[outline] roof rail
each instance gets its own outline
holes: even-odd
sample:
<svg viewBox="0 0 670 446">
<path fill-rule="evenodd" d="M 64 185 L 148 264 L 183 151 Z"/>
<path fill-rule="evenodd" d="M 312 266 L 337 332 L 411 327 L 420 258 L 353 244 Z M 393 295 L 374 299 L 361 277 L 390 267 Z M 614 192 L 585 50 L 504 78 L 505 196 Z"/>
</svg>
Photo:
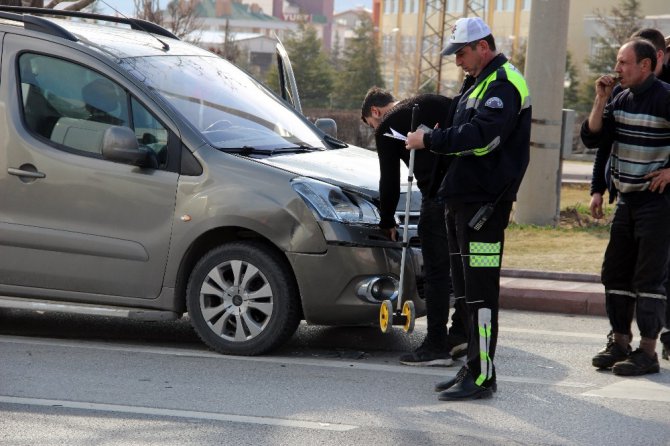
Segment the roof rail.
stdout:
<svg viewBox="0 0 670 446">
<path fill-rule="evenodd" d="M 25 25 L 29 23 L 35 26 L 32 30 L 37 30 L 76 41 L 76 37 L 63 28 L 46 20 L 31 16 L 21 16 L 17 13 L 73 17 L 83 18 L 130 25 L 131 29 L 144 31 L 166 37 L 173 38 L 179 40 L 178 37 L 168 30 L 154 23 L 140 19 L 113 16 L 75 11 L 49 9 L 45 8 L 6 6 L 0 6 L 0 17 L 12 20 L 23 21 Z M 13 13 L 19 17 L 7 17 L 2 11 Z M 30 19 L 37 19 L 40 25 L 35 25 L 34 21 Z M 66 33 L 70 36 L 68 38 L 62 33 Z M 61 31 L 56 31 L 54 27 L 59 28 Z M 45 26 L 44 22 L 50 24 Z"/>
<path fill-rule="evenodd" d="M 6 12 L 1 11 L 5 8 L 0 7 L 0 18 L 16 21 L 23 22 L 25 29 L 39 31 L 51 35 L 61 37 L 74 42 L 78 41 L 77 37 L 62 27 L 54 23 L 39 17 L 31 16 L 23 14 L 19 14 Z"/>
</svg>

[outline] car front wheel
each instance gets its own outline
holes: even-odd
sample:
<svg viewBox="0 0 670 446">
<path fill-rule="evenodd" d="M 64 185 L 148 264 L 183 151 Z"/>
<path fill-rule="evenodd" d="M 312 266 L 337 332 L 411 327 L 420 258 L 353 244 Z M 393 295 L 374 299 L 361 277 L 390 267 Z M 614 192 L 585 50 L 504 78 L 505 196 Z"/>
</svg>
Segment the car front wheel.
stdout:
<svg viewBox="0 0 670 446">
<path fill-rule="evenodd" d="M 208 251 L 196 265 L 190 277 L 187 289 L 187 309 L 195 330 L 204 342 L 213 349 L 223 354 L 254 355 L 262 354 L 284 343 L 296 330 L 301 316 L 297 287 L 285 259 L 277 252 L 261 243 L 250 241 L 229 243 Z"/>
</svg>

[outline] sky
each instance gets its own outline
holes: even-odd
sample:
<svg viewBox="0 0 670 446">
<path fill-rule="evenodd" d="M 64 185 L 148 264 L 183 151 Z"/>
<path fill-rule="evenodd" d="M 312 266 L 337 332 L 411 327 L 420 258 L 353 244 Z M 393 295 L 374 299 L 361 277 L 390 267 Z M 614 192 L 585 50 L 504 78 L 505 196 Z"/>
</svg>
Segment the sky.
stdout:
<svg viewBox="0 0 670 446">
<path fill-rule="evenodd" d="M 352 9 L 358 6 L 362 6 L 368 9 L 372 9 L 372 0 L 335 0 L 335 13 L 340 12 L 345 10 Z M 133 0 L 103 0 L 108 4 L 119 10 L 121 12 L 126 15 L 130 15 L 134 13 L 134 4 Z M 97 2 L 103 11 L 103 13 L 109 13 L 113 10 L 107 7 L 101 0 Z M 170 0 L 161 0 L 161 6 L 164 6 Z M 245 0 L 245 3 L 250 3 L 254 0 Z"/>
</svg>

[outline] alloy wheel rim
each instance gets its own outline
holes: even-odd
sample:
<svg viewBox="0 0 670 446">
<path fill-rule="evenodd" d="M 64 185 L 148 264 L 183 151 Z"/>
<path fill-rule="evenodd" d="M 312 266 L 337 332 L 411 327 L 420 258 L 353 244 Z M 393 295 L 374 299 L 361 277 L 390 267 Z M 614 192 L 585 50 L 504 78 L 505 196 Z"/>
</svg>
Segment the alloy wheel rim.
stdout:
<svg viewBox="0 0 670 446">
<path fill-rule="evenodd" d="M 201 286 L 199 299 L 201 312 L 205 321 L 213 332 L 218 336 L 228 341 L 235 342 L 249 341 L 262 333 L 271 319 L 274 303 L 274 298 L 271 286 L 264 274 L 251 263 L 239 260 L 232 260 L 219 264 L 210 270 Z"/>
</svg>

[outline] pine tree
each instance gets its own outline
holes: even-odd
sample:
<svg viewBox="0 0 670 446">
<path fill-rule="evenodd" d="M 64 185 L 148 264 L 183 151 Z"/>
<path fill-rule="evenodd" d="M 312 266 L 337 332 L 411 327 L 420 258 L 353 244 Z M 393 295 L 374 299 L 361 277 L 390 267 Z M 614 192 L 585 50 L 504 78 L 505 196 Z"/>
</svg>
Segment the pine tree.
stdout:
<svg viewBox="0 0 670 446">
<path fill-rule="evenodd" d="M 372 86 L 384 87 L 380 61 L 380 50 L 374 38 L 373 25 L 371 21 L 367 16 L 361 15 L 361 22 L 354 31 L 356 35 L 347 43 L 342 60 L 342 66 L 335 83 L 335 90 L 333 94 L 333 106 L 337 108 L 350 109 L 358 109 L 368 89 Z"/>
<path fill-rule="evenodd" d="M 301 102 L 303 108 L 323 108 L 329 105 L 329 99 L 333 86 L 333 72 L 327 56 L 323 50 L 314 27 L 301 23 L 297 31 L 284 41 L 284 45 L 289 56 L 295 77 Z M 277 93 L 279 89 L 277 66 L 273 64 L 266 77 L 266 85 Z"/>
<path fill-rule="evenodd" d="M 596 46 L 600 48 L 587 62 L 591 73 L 596 74 L 602 74 L 611 72 L 615 65 L 618 50 L 629 38 L 632 34 L 640 28 L 642 16 L 640 10 L 640 0 L 621 0 L 618 6 L 612 8 L 609 14 L 606 15 L 600 11 L 596 11 L 597 20 L 604 30 L 604 34 L 596 37 Z"/>
<path fill-rule="evenodd" d="M 608 15 L 596 10 L 597 20 L 604 30 L 604 34 L 597 37 L 595 42 L 599 50 L 587 60 L 590 74 L 586 80 L 582 82 L 579 91 L 579 100 L 574 108 L 578 110 L 589 111 L 593 102 L 595 80 L 602 74 L 612 73 L 616 62 L 618 50 L 629 38 L 634 32 L 640 29 L 642 17 L 640 9 L 640 0 L 621 0 L 618 6 L 612 8 Z"/>
<path fill-rule="evenodd" d="M 568 51 L 566 55 L 566 84 L 564 87 L 564 108 L 580 110 L 581 106 L 579 99 L 580 84 L 577 77 L 577 70 L 573 62 L 571 53 Z"/>
<path fill-rule="evenodd" d="M 510 61 L 521 73 L 525 73 L 525 69 L 527 46 L 527 40 L 523 40 L 516 51 L 514 53 Z"/>
</svg>

